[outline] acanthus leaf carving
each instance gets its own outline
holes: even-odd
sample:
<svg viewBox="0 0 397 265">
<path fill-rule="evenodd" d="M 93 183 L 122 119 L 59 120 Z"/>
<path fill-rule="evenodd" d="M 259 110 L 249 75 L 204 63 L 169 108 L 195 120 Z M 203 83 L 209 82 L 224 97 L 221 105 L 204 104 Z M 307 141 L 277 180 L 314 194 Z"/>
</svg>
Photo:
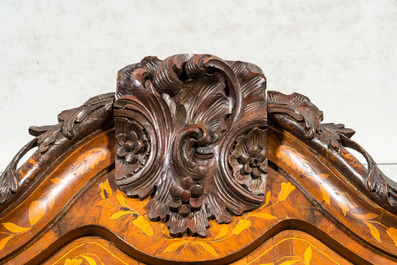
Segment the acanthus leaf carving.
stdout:
<svg viewBox="0 0 397 265">
<path fill-rule="evenodd" d="M 336 151 L 339 151 L 341 144 L 340 134 L 347 136 L 348 138 L 352 137 L 355 131 L 349 128 L 345 128 L 343 124 L 325 123 L 321 123 L 323 119 L 323 112 L 316 107 L 310 100 L 309 98 L 298 93 L 294 93 L 290 95 L 286 95 L 282 93 L 274 91 L 268 91 L 268 103 L 269 115 L 276 118 L 280 115 L 285 118 L 293 120 L 298 123 L 305 133 L 305 137 L 307 140 L 311 140 L 315 138 L 324 143 L 329 148 Z"/>
<path fill-rule="evenodd" d="M 111 127 L 113 124 L 112 115 L 112 111 L 114 99 L 114 93 L 107 93 L 93 97 L 88 100 L 80 107 L 61 112 L 58 116 L 58 124 L 54 125 L 40 126 L 30 126 L 29 132 L 34 138 L 19 151 L 14 157 L 0 177 L 0 205 L 4 205 L 5 203 L 10 201 L 14 194 L 21 192 L 20 188 L 22 184 L 17 171 L 17 166 L 22 157 L 32 149 L 38 146 L 38 149 L 34 155 L 36 161 L 43 167 L 52 161 L 47 158 L 58 155 L 64 152 L 67 148 L 86 136 L 99 129 L 105 127 Z"/>
<path fill-rule="evenodd" d="M 326 147 L 325 151 L 340 152 L 343 147 L 348 147 L 362 154 L 366 160 L 368 165 L 368 169 L 365 176 L 357 176 L 357 178 L 351 177 L 351 181 L 378 203 L 393 213 L 397 213 L 397 188 L 394 182 L 387 178 L 377 165 L 372 157 L 359 145 L 350 138 L 354 135 L 355 131 L 346 127 L 342 124 L 328 123 L 320 123 L 323 119 L 323 112 L 318 109 L 307 97 L 297 93 L 287 95 L 274 91 L 268 91 L 268 109 L 270 122 L 275 122 L 295 135 L 299 135 L 298 131 L 295 126 L 297 125 L 304 133 L 304 138 L 310 146 L 313 140 L 317 141 Z M 295 121 L 296 125 L 292 124 L 291 121 Z"/>
<path fill-rule="evenodd" d="M 151 197 L 147 207 L 147 215 L 151 220 L 165 222 L 171 236 L 195 235 L 206 237 L 210 219 L 214 219 L 219 223 L 230 223 L 233 217 L 258 208 L 265 202 L 267 178 L 267 149 L 268 111 L 272 130 L 285 129 L 302 143 L 311 146 L 315 152 L 336 155 L 332 158 L 343 162 L 344 147 L 350 147 L 364 155 L 368 163 L 368 171 L 360 177 L 353 173 L 355 165 L 363 172 L 354 158 L 341 171 L 346 178 L 377 203 L 393 213 L 397 212 L 397 187 L 379 169 L 372 158 L 363 148 L 351 140 L 354 131 L 341 124 L 322 123 L 323 113 L 306 97 L 297 93 L 286 95 L 276 92 L 269 92 L 266 100 L 265 77 L 257 66 L 242 62 L 225 61 L 210 55 L 183 54 L 170 57 L 163 61 L 153 57 L 146 57 L 139 63 L 130 65 L 119 71 L 117 93 L 110 93 L 91 98 L 80 107 L 64 111 L 58 115 L 58 125 L 30 127 L 29 131 L 35 138 L 19 151 L 0 178 L 0 211 L 30 184 L 38 184 L 43 170 L 38 169 L 22 181 L 16 168 L 20 159 L 32 148 L 39 147 L 32 158 L 37 168 L 44 168 L 70 147 L 81 140 L 85 140 L 97 130 L 115 128 L 115 182 L 128 196 L 142 198 Z M 285 185 L 281 188 L 286 192 L 280 192 L 278 200 L 282 202 L 295 187 Z M 236 235 L 249 227 L 249 222 L 240 222 L 241 226 L 231 232 Z M 140 227 L 140 217 L 134 225 Z M 329 193 L 326 202 L 330 205 Z M 149 230 L 143 233 L 152 234 Z M 104 192 L 101 197 L 108 196 Z"/>
<path fill-rule="evenodd" d="M 219 223 L 230 222 L 232 215 L 238 215 L 261 206 L 265 199 L 267 158 L 265 154 L 267 146 L 266 141 L 267 117 L 265 91 L 265 78 L 258 68 L 246 63 L 238 62 L 227 62 L 211 55 L 191 55 L 183 54 L 171 57 L 161 61 L 154 57 L 147 57 L 138 64 L 131 65 L 119 71 L 117 96 L 114 108 L 116 139 L 127 137 L 132 134 L 134 139 L 127 144 L 123 141 L 116 140 L 116 164 L 115 179 L 120 188 L 129 195 L 141 198 L 152 196 L 148 206 L 148 217 L 152 220 L 160 220 L 166 223 L 172 236 L 190 235 L 207 236 L 208 220 L 214 218 Z M 243 183 L 236 178 L 236 173 L 230 162 L 231 152 L 235 153 L 241 134 L 250 139 L 244 146 L 251 145 L 251 154 L 258 156 L 260 163 L 254 165 L 253 182 Z M 250 135 L 257 135 L 260 131 L 260 137 L 252 141 Z M 136 159 L 126 159 L 131 152 Z M 242 106 L 250 106 L 249 111 Z"/>
<path fill-rule="evenodd" d="M 98 120 L 102 120 L 109 117 L 112 112 L 114 93 L 109 93 L 101 95 L 93 97 L 88 100 L 80 107 L 62 111 L 58 116 L 58 124 L 54 125 L 38 126 L 32 126 L 28 129 L 30 134 L 37 137 L 37 143 L 40 153 L 43 154 L 52 146 L 58 142 L 70 140 L 74 138 L 76 134 L 80 134 L 91 129 L 90 124 Z M 108 113 L 105 117 L 101 117 L 92 112 L 102 109 L 105 114 Z M 80 124 L 83 126 L 76 126 Z"/>
</svg>

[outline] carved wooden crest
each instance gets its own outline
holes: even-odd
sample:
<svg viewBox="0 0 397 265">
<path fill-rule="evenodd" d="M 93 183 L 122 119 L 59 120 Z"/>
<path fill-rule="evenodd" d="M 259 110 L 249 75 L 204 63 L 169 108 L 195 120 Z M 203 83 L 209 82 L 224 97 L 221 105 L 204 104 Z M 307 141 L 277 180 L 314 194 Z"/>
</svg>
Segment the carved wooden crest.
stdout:
<svg viewBox="0 0 397 265">
<path fill-rule="evenodd" d="M 116 152 L 115 179 L 118 186 L 129 195 L 142 199 L 152 195 L 151 201 L 148 205 L 148 215 L 151 220 L 160 220 L 166 222 L 172 236 L 181 236 L 187 233 L 191 235 L 207 236 L 208 220 L 213 218 L 219 223 L 229 223 L 232 217 L 257 208 L 263 203 L 266 189 L 267 149 L 267 113 L 265 88 L 266 80 L 260 69 L 252 64 L 240 62 L 227 62 L 209 55 L 197 55 L 181 54 L 161 61 L 155 57 L 147 57 L 137 64 L 128 66 L 119 71 L 114 114 L 116 137 Z"/>
<path fill-rule="evenodd" d="M 154 57 L 146 57 L 139 63 L 128 66 L 119 72 L 117 92 L 92 97 L 81 106 L 61 112 L 55 125 L 30 127 L 29 132 L 35 137 L 18 152 L 0 177 L 0 264 L 7 264 L 120 264 L 266 264 L 275 263 L 292 264 L 300 261 L 306 264 L 397 264 L 397 184 L 385 176 L 365 149 L 351 139 L 354 131 L 341 124 L 322 123 L 323 112 L 305 96 L 295 93 L 288 95 L 273 91 L 265 91 L 266 80 L 259 68 L 249 63 L 227 61 L 208 55 L 177 55 L 162 61 Z M 367 161 L 367 168 L 350 153 L 349 148 L 361 153 Z M 26 161 L 25 154 L 36 148 L 35 152 Z"/>
</svg>

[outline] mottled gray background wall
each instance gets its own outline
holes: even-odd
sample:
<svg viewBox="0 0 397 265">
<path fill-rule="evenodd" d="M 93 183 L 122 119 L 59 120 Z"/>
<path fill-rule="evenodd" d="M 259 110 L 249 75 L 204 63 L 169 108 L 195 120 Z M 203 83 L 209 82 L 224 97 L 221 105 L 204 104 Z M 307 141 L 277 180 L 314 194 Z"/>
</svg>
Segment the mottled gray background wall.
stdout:
<svg viewBox="0 0 397 265">
<path fill-rule="evenodd" d="M 176 53 L 211 53 L 225 59 L 250 61 L 260 66 L 268 79 L 268 89 L 289 93 L 296 91 L 307 95 L 325 114 L 325 121 L 341 122 L 357 131 L 354 139 L 366 148 L 389 176 L 397 180 L 397 155 L 397 29 L 397 0 L 309 1 L 298 0 L 290 1 L 271 0 L 265 1 L 175 1 L 62 1 L 46 0 L 28 1 L 0 1 L 0 142 L 0 171 L 4 169 L 18 149 L 31 138 L 27 132 L 28 125 L 56 124 L 56 116 L 61 110 L 78 106 L 91 96 L 114 90 L 117 70 L 126 65 L 138 61 L 146 55 L 157 55 L 160 59 Z"/>
</svg>

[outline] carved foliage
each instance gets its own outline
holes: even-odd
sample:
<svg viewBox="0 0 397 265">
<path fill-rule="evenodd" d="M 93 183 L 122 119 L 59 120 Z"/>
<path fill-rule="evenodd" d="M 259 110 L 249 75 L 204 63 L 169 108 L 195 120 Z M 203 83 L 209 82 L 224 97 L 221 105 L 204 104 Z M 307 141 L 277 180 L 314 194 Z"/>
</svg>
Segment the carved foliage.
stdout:
<svg viewBox="0 0 397 265">
<path fill-rule="evenodd" d="M 53 161 L 52 156 L 56 157 L 63 153 L 69 147 L 86 136 L 99 129 L 112 126 L 112 109 L 114 98 L 114 92 L 100 95 L 91 98 L 79 107 L 61 112 L 58 116 L 59 123 L 55 125 L 43 126 L 30 126 L 29 133 L 36 137 L 22 148 L 15 156 L 6 169 L 0 177 L 0 205 L 4 204 L 10 200 L 13 194 L 19 192 L 21 184 L 17 171 L 17 166 L 19 161 L 27 152 L 33 148 L 38 147 L 35 157 L 39 164 L 44 168 Z"/>
<path fill-rule="evenodd" d="M 269 115 L 276 118 L 280 116 L 289 120 L 293 120 L 299 124 L 303 130 L 307 139 L 311 141 L 314 137 L 319 140 L 329 147 L 337 151 L 341 148 L 341 141 L 339 135 L 342 134 L 350 138 L 355 132 L 351 129 L 345 128 L 343 124 L 321 124 L 323 117 L 323 112 L 316 107 L 310 100 L 309 98 L 298 93 L 294 93 L 290 95 L 286 95 L 279 92 L 269 91 L 268 94 L 268 103 Z"/>
<path fill-rule="evenodd" d="M 365 158 L 368 164 L 368 170 L 366 175 L 358 179 L 351 178 L 350 180 L 373 199 L 393 213 L 397 213 L 397 188 L 393 181 L 389 180 L 378 167 L 372 157 L 359 145 L 350 139 L 354 135 L 355 131 L 349 128 L 345 128 L 343 124 L 325 123 L 321 124 L 323 117 L 323 113 L 306 97 L 297 93 L 286 95 L 279 92 L 268 91 L 268 108 L 270 121 L 277 123 L 288 130 L 295 135 L 299 135 L 299 131 L 292 122 L 295 122 L 303 133 L 306 141 L 312 146 L 312 140 L 317 142 L 326 147 L 326 151 L 330 150 L 339 152 L 343 146 L 351 148 L 362 154 Z"/>
<path fill-rule="evenodd" d="M 62 111 L 58 116 L 58 124 L 46 126 L 31 126 L 29 129 L 29 133 L 34 136 L 37 136 L 37 145 L 41 154 L 44 154 L 51 146 L 60 144 L 65 141 L 73 139 L 76 135 L 79 136 L 91 133 L 93 130 L 92 126 L 99 122 L 103 122 L 104 120 L 109 118 L 112 110 L 113 101 L 114 97 L 114 93 L 109 93 L 101 95 L 93 97 L 88 100 L 80 107 Z"/>
<path fill-rule="evenodd" d="M 266 128 L 267 122 L 265 94 L 265 78 L 258 68 L 246 63 L 238 62 L 227 62 L 209 55 L 177 55 L 161 61 L 154 57 L 147 57 L 138 64 L 128 66 L 119 72 L 117 94 L 114 110 L 116 133 L 116 184 L 129 195 L 143 198 L 153 195 L 149 205 L 148 215 L 150 219 L 166 221 L 171 235 L 180 236 L 186 233 L 202 236 L 207 236 L 208 219 L 214 218 L 220 223 L 231 221 L 231 214 L 239 215 L 260 206 L 264 199 L 266 179 Z M 237 158 L 241 154 L 246 160 Z"/>
</svg>

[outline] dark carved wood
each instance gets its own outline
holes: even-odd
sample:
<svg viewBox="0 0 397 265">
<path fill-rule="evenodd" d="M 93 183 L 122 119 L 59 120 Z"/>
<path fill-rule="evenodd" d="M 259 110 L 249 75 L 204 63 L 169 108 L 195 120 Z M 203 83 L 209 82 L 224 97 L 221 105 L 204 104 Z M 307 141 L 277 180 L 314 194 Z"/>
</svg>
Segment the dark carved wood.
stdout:
<svg viewBox="0 0 397 265">
<path fill-rule="evenodd" d="M 348 168 L 344 165 L 345 161 L 333 161 L 344 171 L 349 171 L 352 176 L 349 180 L 358 188 L 377 203 L 397 215 L 397 185 L 383 174 L 376 164 L 372 157 L 359 145 L 350 139 L 355 132 L 353 130 L 345 128 L 343 124 L 321 123 L 323 119 L 323 113 L 306 97 L 297 93 L 290 95 L 285 95 L 279 92 L 269 91 L 268 96 L 268 108 L 271 121 L 294 134 L 314 148 L 320 151 L 322 155 L 327 156 L 327 152 L 341 152 L 339 147 L 343 146 L 354 149 L 364 156 L 368 164 L 368 169 L 365 176 Z"/>
<path fill-rule="evenodd" d="M 16 155 L 4 171 L 0 177 L 0 211 L 6 207 L 5 203 L 9 203 L 17 198 L 24 190 L 32 185 L 39 179 L 45 168 L 47 168 L 55 161 L 51 158 L 61 156 L 63 152 L 79 141 L 98 130 L 106 129 L 113 126 L 113 112 L 112 112 L 114 97 L 114 93 L 106 93 L 108 94 L 99 95 L 91 98 L 79 107 L 61 112 L 58 116 L 58 124 L 47 126 L 30 126 L 29 133 L 36 137 L 22 148 Z M 33 169 L 31 164 L 25 164 L 21 171 L 29 171 L 28 175 L 21 179 L 17 171 L 17 166 L 21 158 L 30 150 L 38 146 L 38 149 L 31 158 L 37 163 Z"/>
<path fill-rule="evenodd" d="M 226 61 L 211 55 L 179 54 L 160 61 L 157 57 L 148 57 L 119 71 L 116 92 L 93 97 L 79 107 L 59 113 L 57 125 L 32 127 L 28 130 L 35 138 L 20 150 L 0 177 L 0 263 L 13 264 L 180 264 L 296 264 L 397 264 L 397 185 L 381 172 L 371 156 L 351 138 L 355 132 L 341 124 L 322 123 L 323 113 L 305 96 L 296 93 L 288 95 L 273 91 L 266 92 L 266 80 L 261 70 L 253 64 L 237 61 Z M 360 152 L 368 162 L 367 168 L 348 152 L 349 148 Z M 27 152 L 34 148 L 38 149 L 21 167 L 17 166 Z"/>
<path fill-rule="evenodd" d="M 267 115 L 265 95 L 265 78 L 259 69 L 246 63 L 238 62 L 227 62 L 209 55 L 187 55 L 183 54 L 170 57 L 163 61 L 153 57 L 146 57 L 140 64 L 128 66 L 119 72 L 116 98 L 114 109 L 116 136 L 116 184 L 130 196 L 136 196 L 142 199 L 152 194 L 148 215 L 150 219 L 166 221 L 172 235 L 180 236 L 188 232 L 194 235 L 207 236 L 208 219 L 215 218 L 218 223 L 231 223 L 231 214 L 238 215 L 258 207 L 263 203 L 266 192 L 266 143 Z"/>
</svg>

